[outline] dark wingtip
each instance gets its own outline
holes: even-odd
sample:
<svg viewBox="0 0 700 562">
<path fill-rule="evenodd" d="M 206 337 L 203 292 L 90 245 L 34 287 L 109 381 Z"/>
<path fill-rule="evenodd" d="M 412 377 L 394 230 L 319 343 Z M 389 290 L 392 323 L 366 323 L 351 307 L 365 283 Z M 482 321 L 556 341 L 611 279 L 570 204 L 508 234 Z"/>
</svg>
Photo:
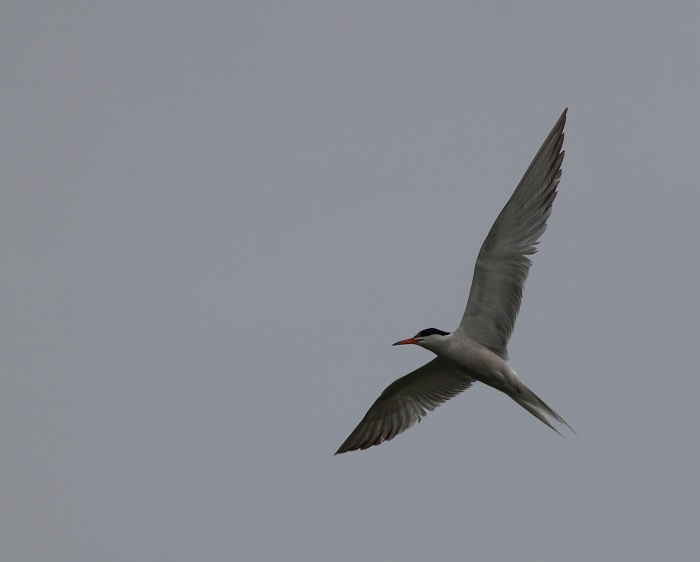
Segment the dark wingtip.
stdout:
<svg viewBox="0 0 700 562">
<path fill-rule="evenodd" d="M 343 443 L 339 448 L 334 454 L 334 456 L 355 450 L 359 449 L 361 447 L 351 445 L 349 442 L 352 436 L 352 433 Z"/>
</svg>

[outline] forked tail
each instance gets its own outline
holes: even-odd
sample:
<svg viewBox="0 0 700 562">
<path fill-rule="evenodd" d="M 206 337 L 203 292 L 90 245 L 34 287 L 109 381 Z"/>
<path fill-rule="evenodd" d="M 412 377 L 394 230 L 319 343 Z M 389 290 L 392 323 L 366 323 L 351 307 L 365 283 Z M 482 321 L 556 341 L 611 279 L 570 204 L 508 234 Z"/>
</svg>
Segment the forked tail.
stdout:
<svg viewBox="0 0 700 562">
<path fill-rule="evenodd" d="M 565 420 L 543 401 L 537 395 L 523 384 L 519 393 L 509 394 L 512 399 L 560 435 L 562 435 L 557 428 L 553 425 L 548 417 L 553 419 L 566 426 L 576 435 L 575 431 Z"/>
</svg>

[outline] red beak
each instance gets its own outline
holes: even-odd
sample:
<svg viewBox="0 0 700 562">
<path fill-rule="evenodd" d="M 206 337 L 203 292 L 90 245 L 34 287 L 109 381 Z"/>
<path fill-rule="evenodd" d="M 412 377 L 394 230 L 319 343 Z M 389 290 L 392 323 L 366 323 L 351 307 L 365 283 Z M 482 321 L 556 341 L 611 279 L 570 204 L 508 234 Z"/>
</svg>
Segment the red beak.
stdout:
<svg viewBox="0 0 700 562">
<path fill-rule="evenodd" d="M 420 340 L 416 338 L 409 338 L 397 342 L 393 344 L 394 346 L 401 345 L 415 344 L 419 344 L 421 340 Z"/>
</svg>

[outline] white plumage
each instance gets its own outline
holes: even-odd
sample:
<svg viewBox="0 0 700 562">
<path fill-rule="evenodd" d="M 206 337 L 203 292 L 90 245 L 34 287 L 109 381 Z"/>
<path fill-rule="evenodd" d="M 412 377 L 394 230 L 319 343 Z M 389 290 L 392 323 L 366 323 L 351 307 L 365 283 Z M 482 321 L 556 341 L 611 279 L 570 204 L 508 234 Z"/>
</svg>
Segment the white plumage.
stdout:
<svg viewBox="0 0 700 562">
<path fill-rule="evenodd" d="M 546 227 L 561 175 L 561 167 L 564 156 L 562 149 L 567 110 L 564 111 L 533 160 L 516 189 L 494 223 L 481 247 L 476 263 L 467 305 L 459 327 L 452 334 L 431 327 L 393 345 L 415 344 L 434 352 L 438 357 L 409 374 L 396 380 L 383 391 L 356 428 L 335 454 L 369 447 L 394 438 L 442 403 L 462 392 L 478 381 L 502 391 L 540 420 L 559 433 L 550 419 L 570 427 L 557 413 L 527 388 L 507 362 L 507 347 L 521 303 L 523 289 L 531 264 L 528 256 L 536 252 L 536 246 Z"/>
</svg>

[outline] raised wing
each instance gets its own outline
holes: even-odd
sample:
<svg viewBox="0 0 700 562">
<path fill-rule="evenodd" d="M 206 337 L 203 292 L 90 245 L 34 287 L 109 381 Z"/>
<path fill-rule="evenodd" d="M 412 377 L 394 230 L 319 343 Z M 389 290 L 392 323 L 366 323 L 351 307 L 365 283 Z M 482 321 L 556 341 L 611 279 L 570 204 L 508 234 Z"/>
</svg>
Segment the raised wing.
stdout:
<svg viewBox="0 0 700 562">
<path fill-rule="evenodd" d="M 392 439 L 419 421 L 427 414 L 426 410 L 431 411 L 441 404 L 469 388 L 474 381 L 455 365 L 447 360 L 437 357 L 422 367 L 395 381 L 384 390 L 355 429 L 341 446 L 335 454 L 361 449 L 365 449 Z"/>
<path fill-rule="evenodd" d="M 465 312 L 458 330 L 507 359 L 507 344 L 512 333 L 521 302 L 523 289 L 532 262 L 527 256 L 535 253 L 537 244 L 546 227 L 561 175 L 561 167 L 564 156 L 562 149 L 567 109 L 565 110 L 546 139 L 512 195 L 493 225 L 480 250 L 476 263 L 470 292 Z"/>
</svg>

